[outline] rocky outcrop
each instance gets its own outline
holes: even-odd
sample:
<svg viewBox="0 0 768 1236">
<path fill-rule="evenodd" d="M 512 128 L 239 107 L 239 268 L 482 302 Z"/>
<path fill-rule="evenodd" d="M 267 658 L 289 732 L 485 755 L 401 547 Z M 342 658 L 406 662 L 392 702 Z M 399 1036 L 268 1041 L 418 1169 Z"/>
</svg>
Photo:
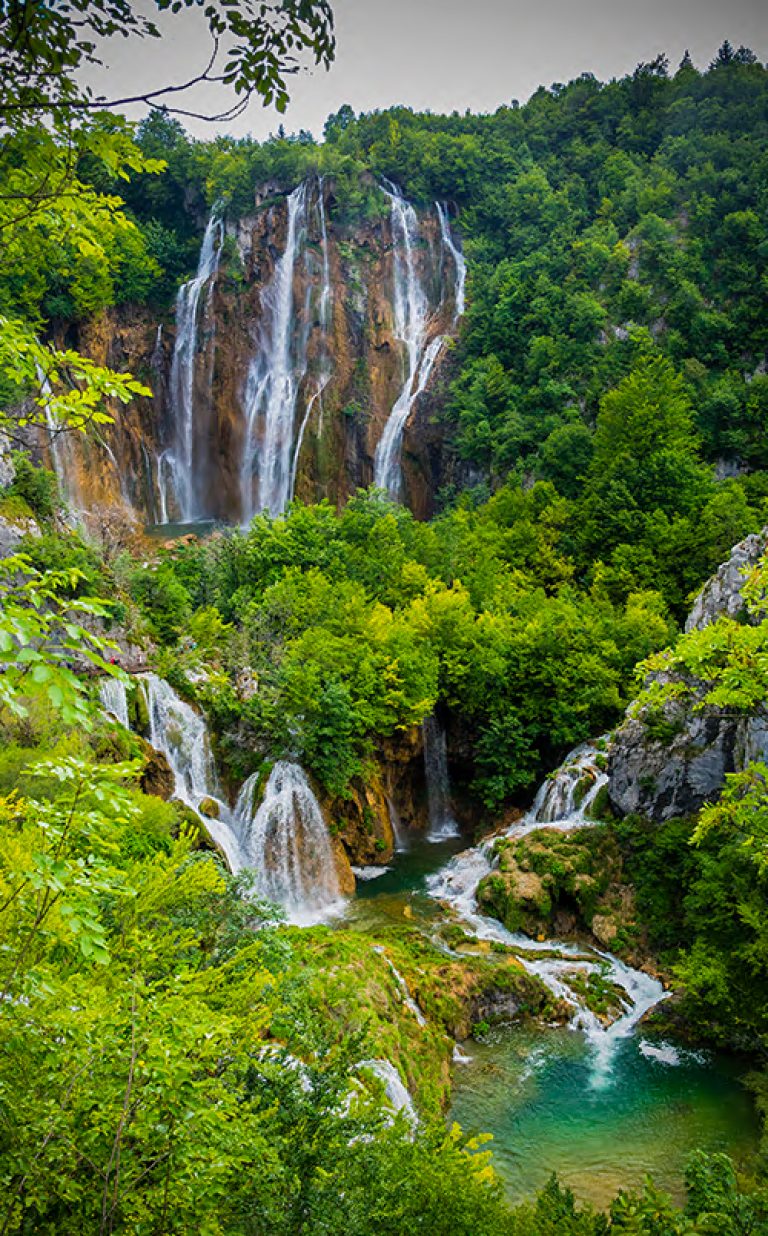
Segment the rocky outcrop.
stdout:
<svg viewBox="0 0 768 1236">
<path fill-rule="evenodd" d="M 618 814 L 640 814 L 659 821 L 692 814 L 721 794 L 726 775 L 742 769 L 751 761 L 768 759 L 768 715 L 743 714 L 706 705 L 699 708 L 706 693 L 706 684 L 688 681 L 684 699 L 667 698 L 661 706 L 633 708 L 614 735 L 609 752 L 609 800 Z M 757 621 L 746 612 L 742 592 L 746 573 L 767 550 L 768 527 L 739 543 L 698 594 L 686 624 L 686 632 L 702 629 L 724 616 L 738 621 Z M 661 675 L 654 676 L 658 682 L 670 681 Z"/>
<path fill-rule="evenodd" d="M 34 519 L 23 514 L 18 514 L 11 511 L 0 509 L 0 559 L 16 553 L 25 536 L 40 537 L 41 533 L 38 524 Z"/>
<path fill-rule="evenodd" d="M 344 850 L 353 864 L 363 866 L 387 863 L 393 857 L 394 841 L 388 807 L 381 780 L 378 776 L 373 776 L 364 782 L 354 783 L 347 797 L 330 799 L 321 804 L 324 815 L 334 833 L 343 843 Z"/>
<path fill-rule="evenodd" d="M 140 787 L 144 793 L 158 797 L 164 800 L 171 799 L 175 792 L 175 776 L 165 755 L 151 746 L 149 743 L 145 743 L 145 763 L 139 781 Z"/>
<path fill-rule="evenodd" d="M 640 814 L 659 821 L 692 814 L 720 795 L 726 775 L 744 768 L 751 760 L 768 760 L 768 718 L 752 716 L 737 717 L 731 713 L 709 707 L 698 713 L 693 711 L 693 701 L 683 705 L 672 701 L 665 705 L 661 719 L 656 718 L 649 730 L 648 716 L 642 713 L 625 721 L 615 734 L 609 757 L 609 796 L 612 807 L 620 814 Z M 662 736 L 654 737 L 661 730 Z"/>
<path fill-rule="evenodd" d="M 685 625 L 686 632 L 704 628 L 722 615 L 737 619 L 747 618 L 742 593 L 746 572 L 757 563 L 768 547 L 768 526 L 760 532 L 747 537 L 733 548 L 729 557 L 708 580 L 697 596 Z"/>
</svg>

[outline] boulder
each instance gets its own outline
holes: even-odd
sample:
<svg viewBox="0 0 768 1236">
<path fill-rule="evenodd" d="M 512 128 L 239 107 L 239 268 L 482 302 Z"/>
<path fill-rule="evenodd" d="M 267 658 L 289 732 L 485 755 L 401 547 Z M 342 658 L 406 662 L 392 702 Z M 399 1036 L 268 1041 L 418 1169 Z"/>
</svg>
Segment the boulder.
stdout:
<svg viewBox="0 0 768 1236">
<path fill-rule="evenodd" d="M 165 755 L 151 746 L 147 743 L 145 747 L 146 753 L 146 762 L 140 778 L 140 785 L 143 792 L 167 800 L 171 798 L 175 791 L 175 777 L 172 769 Z"/>
</svg>

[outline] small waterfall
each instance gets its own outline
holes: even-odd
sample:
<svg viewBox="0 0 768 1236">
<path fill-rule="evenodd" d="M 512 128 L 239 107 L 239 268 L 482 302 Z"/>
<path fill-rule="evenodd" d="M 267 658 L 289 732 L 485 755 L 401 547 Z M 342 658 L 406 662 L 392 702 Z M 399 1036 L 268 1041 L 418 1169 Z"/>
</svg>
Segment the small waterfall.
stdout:
<svg viewBox="0 0 768 1236">
<path fill-rule="evenodd" d="M 39 366 L 37 372 L 48 434 L 48 441 L 52 466 L 57 480 L 60 497 L 69 510 L 72 524 L 79 524 L 83 511 L 83 501 L 77 478 L 77 461 L 74 446 L 73 435 L 79 431 L 71 428 L 57 418 L 51 403 L 53 392 L 49 379 Z"/>
<path fill-rule="evenodd" d="M 414 1016 L 420 1027 L 426 1026 L 427 1022 L 420 1008 L 414 999 L 404 977 L 395 966 L 381 945 L 373 945 L 372 948 L 374 952 L 384 957 L 393 976 L 403 1003 Z"/>
<path fill-rule="evenodd" d="M 588 813 L 600 791 L 608 782 L 608 775 L 598 764 L 598 752 L 593 744 L 585 743 L 572 751 L 557 771 L 540 786 L 530 813 L 534 822 L 541 824 L 568 822 L 568 828 L 587 821 Z"/>
<path fill-rule="evenodd" d="M 147 674 L 140 679 L 146 686 L 149 715 L 151 745 L 164 754 L 174 774 L 176 796 L 198 813 L 201 802 L 209 798 L 217 804 L 219 812 L 218 820 L 205 815 L 205 827 L 223 849 L 233 872 L 243 865 L 234 825 L 228 805 L 220 798 L 215 766 L 206 724 L 202 716 L 181 699 L 166 681 L 153 674 Z"/>
<path fill-rule="evenodd" d="M 419 1122 L 413 1101 L 396 1068 L 390 1061 L 383 1059 L 367 1059 L 360 1062 L 358 1067 L 367 1069 L 372 1073 L 383 1083 L 386 1099 L 395 1112 L 403 1111 L 411 1124 L 415 1125 Z"/>
<path fill-rule="evenodd" d="M 125 685 L 115 677 L 105 676 L 99 680 L 99 696 L 103 710 L 123 725 L 126 729 L 130 728 L 128 710 L 127 693 Z"/>
<path fill-rule="evenodd" d="M 501 923 L 481 913 L 475 896 L 479 883 L 496 865 L 493 839 L 455 857 L 440 871 L 426 880 L 429 895 L 450 905 L 461 922 L 480 940 L 496 941 L 524 952 L 520 959 L 528 971 L 538 976 L 557 997 L 573 1007 L 572 1027 L 583 1031 L 593 1047 L 592 1086 L 598 1088 L 610 1082 L 612 1058 L 619 1042 L 631 1034 L 644 1014 L 667 997 L 659 980 L 630 967 L 606 952 L 556 941 L 533 941 L 521 933 L 510 933 Z M 586 811 L 606 779 L 596 762 L 597 747 L 586 743 L 570 753 L 557 773 L 541 785 L 531 810 L 508 830 L 506 837 L 515 838 L 544 827 L 566 831 L 591 825 Z M 573 970 L 599 974 L 623 992 L 624 1013 L 606 1027 L 586 1005 L 580 1003 L 566 979 Z M 587 776 L 592 777 L 592 785 L 579 804 L 576 800 L 576 786 Z M 526 950 L 550 955 L 539 957 L 525 957 Z"/>
<path fill-rule="evenodd" d="M 332 841 L 319 804 L 301 767 L 289 761 L 277 761 L 266 784 L 262 802 L 254 813 L 253 800 L 257 785 L 256 774 L 246 781 L 240 793 L 235 812 L 244 864 L 254 869 L 258 892 L 267 899 L 281 905 L 290 921 L 301 924 L 316 922 L 342 903 Z"/>
<path fill-rule="evenodd" d="M 156 465 L 156 482 L 158 494 L 159 522 L 162 525 L 169 523 L 170 504 L 169 500 L 172 496 L 172 491 L 174 468 L 174 458 L 171 451 L 167 450 L 158 454 Z"/>
<path fill-rule="evenodd" d="M 288 219 L 285 251 L 276 264 L 272 280 L 262 293 L 263 310 L 258 350 L 249 370 L 244 399 L 246 419 L 245 444 L 241 471 L 242 521 L 247 524 L 256 513 L 266 509 L 273 516 L 281 514 L 288 503 L 291 485 L 295 414 L 299 389 L 306 371 L 308 322 L 294 350 L 294 282 L 297 262 L 306 238 L 308 185 L 305 180 L 287 197 Z"/>
<path fill-rule="evenodd" d="M 427 791 L 429 822 L 428 840 L 438 841 L 459 835 L 459 830 L 451 810 L 446 736 L 434 713 L 423 721 L 422 729 L 424 748 L 424 766 Z"/>
<path fill-rule="evenodd" d="M 392 800 L 387 797 L 386 802 L 389 819 L 393 835 L 395 852 L 407 852 L 409 848 L 408 839 L 400 817 Z"/>
<path fill-rule="evenodd" d="M 453 322 L 455 326 L 459 318 L 464 314 L 466 301 L 465 295 L 466 279 L 466 262 L 462 252 L 458 248 L 453 240 L 445 207 L 440 203 L 436 201 L 435 206 L 439 221 L 443 248 L 449 252 L 453 260 L 455 272 L 454 297 L 454 315 Z"/>
<path fill-rule="evenodd" d="M 376 449 L 374 460 L 374 483 L 396 499 L 400 497 L 401 483 L 400 457 L 403 433 L 410 412 L 417 397 L 425 388 L 437 357 L 444 343 L 443 337 L 439 336 L 428 342 L 429 308 L 427 296 L 418 274 L 415 250 L 419 240 L 418 221 L 415 210 L 391 184 L 383 189 L 390 201 L 394 256 L 394 334 L 406 347 L 405 379 L 397 400 L 391 411 Z"/>
<path fill-rule="evenodd" d="M 169 394 L 174 420 L 174 449 L 164 454 L 171 477 L 179 518 L 185 523 L 205 515 L 204 496 L 198 492 L 198 461 L 195 449 L 196 414 L 195 403 L 195 375 L 199 344 L 199 303 L 203 290 L 208 286 L 207 308 L 210 304 L 213 288 L 213 277 L 217 272 L 223 236 L 223 223 L 214 207 L 205 231 L 195 277 L 180 287 L 176 302 L 176 335 L 170 375 Z M 168 507 L 167 495 L 164 501 L 167 519 Z"/>
</svg>

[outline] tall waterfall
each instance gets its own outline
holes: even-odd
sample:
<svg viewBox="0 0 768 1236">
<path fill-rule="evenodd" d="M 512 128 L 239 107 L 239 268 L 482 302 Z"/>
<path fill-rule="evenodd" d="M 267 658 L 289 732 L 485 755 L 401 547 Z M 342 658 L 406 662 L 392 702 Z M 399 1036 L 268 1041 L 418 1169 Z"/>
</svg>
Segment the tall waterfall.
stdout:
<svg viewBox="0 0 768 1236">
<path fill-rule="evenodd" d="M 199 349 L 199 302 L 204 289 L 208 288 L 206 309 L 210 303 L 213 287 L 212 279 L 217 271 L 223 237 L 223 222 L 214 208 L 205 230 L 195 277 L 180 287 L 176 303 L 176 335 L 170 377 L 169 394 L 174 420 L 174 444 L 165 454 L 164 462 L 170 477 L 180 520 L 187 522 L 205 515 L 205 495 L 200 493 L 198 485 L 198 460 L 195 445 L 196 416 L 195 397 L 196 362 Z M 161 504 L 168 516 L 168 502 L 161 483 Z"/>
<path fill-rule="evenodd" d="M 244 864 L 254 869 L 260 894 L 283 907 L 290 921 L 303 924 L 316 921 L 342 902 L 332 842 L 320 807 L 303 770 L 295 762 L 277 761 L 266 784 L 262 802 L 254 812 L 253 802 L 257 779 L 255 775 L 245 782 L 237 802 L 235 812 Z"/>
<path fill-rule="evenodd" d="M 497 864 L 492 840 L 459 854 L 426 882 L 430 895 L 450 905 L 463 924 L 479 938 L 515 947 L 525 968 L 540 978 L 557 997 L 573 1008 L 571 1025 L 585 1033 L 593 1048 L 592 1086 L 599 1087 L 609 1082 L 615 1046 L 632 1032 L 644 1014 L 666 997 L 660 981 L 628 966 L 608 953 L 582 946 L 555 941 L 533 941 L 521 933 L 512 934 L 501 923 L 481 913 L 475 894 L 479 883 Z M 544 827 L 566 831 L 591 825 L 586 810 L 607 779 L 594 746 L 586 743 L 570 753 L 559 770 L 540 787 L 531 810 L 508 830 L 506 837 L 514 838 Z M 598 974 L 623 992 L 623 1013 L 607 1027 L 578 997 L 567 981 L 568 973 Z M 579 803 L 577 787 L 587 780 L 591 785 Z"/>
<path fill-rule="evenodd" d="M 394 334 L 405 346 L 405 379 L 376 448 L 374 460 L 374 483 L 396 499 L 400 497 L 402 483 L 401 468 L 401 453 L 404 430 L 415 401 L 425 390 L 435 363 L 446 341 L 442 333 L 429 338 L 431 313 L 426 289 L 419 276 L 416 254 L 419 237 L 417 213 L 389 181 L 382 189 L 389 199 L 394 252 Z M 455 270 L 453 326 L 465 311 L 466 261 L 452 238 L 446 211 L 440 203 L 435 203 L 443 249 L 451 257 Z"/>
<path fill-rule="evenodd" d="M 393 300 L 395 337 L 405 345 L 405 379 L 399 395 L 390 413 L 375 452 L 374 463 L 374 483 L 379 487 L 386 489 L 393 498 L 400 497 L 401 483 L 400 455 L 404 428 L 415 399 L 425 387 L 443 340 L 434 338 L 428 345 L 429 302 L 418 273 L 415 250 L 419 240 L 418 220 L 414 209 L 393 186 L 383 189 L 389 199 L 394 252 L 394 289 Z"/>
<path fill-rule="evenodd" d="M 46 423 L 51 460 L 61 498 L 69 510 L 72 522 L 77 523 L 82 515 L 83 501 L 77 479 L 77 464 L 74 446 L 74 436 L 77 431 L 60 422 L 55 413 L 51 402 L 53 394 L 50 382 L 46 374 L 38 366 L 37 375 Z"/>
<path fill-rule="evenodd" d="M 459 831 L 451 810 L 446 734 L 434 714 L 425 719 L 422 728 L 424 751 L 424 764 L 428 803 L 429 825 L 428 839 L 435 841 L 457 836 Z"/>
<path fill-rule="evenodd" d="M 317 208 L 321 245 L 321 278 L 318 305 L 318 320 L 321 332 L 321 355 L 316 388 L 307 400 L 305 412 L 300 425 L 293 452 L 288 497 L 288 502 L 294 498 L 299 462 L 304 439 L 315 405 L 320 409 L 319 432 L 322 428 L 323 394 L 331 378 L 331 367 L 328 345 L 331 325 L 332 295 L 327 227 L 324 198 L 323 177 L 318 181 Z"/>
<path fill-rule="evenodd" d="M 301 331 L 295 347 L 294 281 L 297 262 L 306 239 L 308 184 L 305 180 L 287 197 L 288 217 L 285 250 L 276 263 L 272 280 L 263 293 L 259 345 L 249 370 L 245 393 L 246 432 L 241 471 L 242 517 L 245 524 L 262 509 L 274 516 L 283 512 L 289 500 L 294 442 L 294 426 L 298 393 L 307 365 L 307 330 Z"/>
<path fill-rule="evenodd" d="M 465 258 L 454 242 L 445 208 L 441 203 L 436 202 L 435 206 L 440 226 L 443 249 L 449 253 L 453 261 L 455 274 L 454 293 L 454 325 L 465 312 L 466 300 L 465 294 L 467 269 Z"/>
<path fill-rule="evenodd" d="M 176 796 L 197 812 L 203 800 L 210 799 L 218 805 L 218 819 L 205 816 L 205 826 L 225 853 L 232 869 L 237 870 L 242 864 L 240 849 L 229 807 L 220 797 L 215 765 L 206 724 L 202 716 L 181 699 L 166 681 L 154 674 L 148 674 L 140 679 L 146 685 L 150 728 L 150 744 L 165 755 L 174 775 Z"/>
</svg>

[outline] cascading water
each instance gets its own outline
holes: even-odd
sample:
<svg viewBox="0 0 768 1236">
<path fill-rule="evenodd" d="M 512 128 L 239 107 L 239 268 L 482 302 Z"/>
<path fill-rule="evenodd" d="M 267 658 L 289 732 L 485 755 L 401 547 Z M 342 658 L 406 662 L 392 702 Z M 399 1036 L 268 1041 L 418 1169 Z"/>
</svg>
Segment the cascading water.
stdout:
<svg viewBox="0 0 768 1236">
<path fill-rule="evenodd" d="M 435 206 L 440 226 L 443 249 L 449 253 L 453 261 L 455 273 L 454 294 L 454 325 L 465 312 L 466 302 L 465 292 L 467 271 L 465 258 L 454 242 L 451 232 L 446 209 L 441 203 L 436 202 Z"/>
<path fill-rule="evenodd" d="M 413 1101 L 396 1068 L 390 1061 L 383 1059 L 367 1059 L 360 1062 L 358 1067 L 367 1069 L 377 1077 L 383 1084 L 386 1099 L 395 1112 L 403 1111 L 409 1122 L 414 1126 L 419 1122 Z"/>
<path fill-rule="evenodd" d="M 257 784 L 256 774 L 246 781 L 240 793 L 235 811 L 243 863 L 255 871 L 258 892 L 264 897 L 281 905 L 290 921 L 302 924 L 316 922 L 343 905 L 331 838 L 318 802 L 301 767 L 289 761 L 277 761 L 267 782 L 261 804 L 254 812 L 253 802 Z"/>
<path fill-rule="evenodd" d="M 273 516 L 281 514 L 288 503 L 291 485 L 295 414 L 299 389 L 307 367 L 307 330 L 302 331 L 295 349 L 294 281 L 297 261 L 306 240 L 308 184 L 303 181 L 287 198 L 288 219 L 285 251 L 276 264 L 271 282 L 264 290 L 262 298 L 263 311 L 258 350 L 249 370 L 244 399 L 246 422 L 245 443 L 241 473 L 242 517 L 245 524 L 259 511 L 266 510 Z"/>
<path fill-rule="evenodd" d="M 332 293 L 327 226 L 324 199 L 324 186 L 322 177 L 318 181 L 317 208 L 321 245 L 321 278 L 317 317 L 321 334 L 321 356 L 316 388 L 307 401 L 305 412 L 300 425 L 293 452 L 288 497 L 288 502 L 294 498 L 299 461 L 306 431 L 316 404 L 320 409 L 318 433 L 322 432 L 323 394 L 332 376 L 331 364 L 328 349 L 329 332 L 331 327 Z M 309 317 L 307 305 L 307 322 Z"/>
<path fill-rule="evenodd" d="M 428 806 L 429 824 L 428 840 L 438 841 L 457 836 L 459 831 L 451 810 L 446 734 L 434 714 L 425 719 L 422 726 L 424 753 L 424 764 Z"/>
<path fill-rule="evenodd" d="M 130 729 L 126 686 L 115 677 L 105 676 L 99 681 L 99 697 L 103 709 L 126 728 Z"/>
<path fill-rule="evenodd" d="M 402 853 L 409 850 L 408 839 L 398 812 L 394 804 L 390 798 L 386 798 L 386 802 L 389 819 L 393 835 L 395 852 Z"/>
<path fill-rule="evenodd" d="M 38 367 L 37 374 L 46 422 L 51 459 L 61 497 L 68 509 L 73 523 L 78 523 L 83 513 L 83 501 L 77 479 L 77 463 L 75 455 L 73 438 L 76 431 L 61 423 L 55 413 L 51 402 L 53 394 L 50 382 L 45 373 Z"/>
<path fill-rule="evenodd" d="M 557 997 L 573 1007 L 572 1027 L 582 1030 L 593 1047 L 592 1084 L 598 1088 L 610 1079 L 612 1060 L 619 1042 L 630 1035 L 644 1014 L 666 997 L 660 981 L 630 967 L 608 953 L 555 941 L 534 942 L 522 934 L 509 932 L 501 923 L 480 913 L 476 897 L 477 885 L 495 867 L 494 844 L 492 839 L 457 856 L 426 882 L 429 895 L 450 905 L 459 919 L 480 939 L 500 942 L 524 953 L 520 959 L 530 972 L 537 975 Z M 591 825 L 587 812 L 607 779 L 597 749 L 586 743 L 570 753 L 557 773 L 542 784 L 530 811 L 505 834 L 512 839 L 544 827 L 567 831 Z M 606 1027 L 587 1006 L 581 1003 L 565 979 L 570 972 L 597 973 L 623 992 L 624 1013 Z M 550 954 L 546 956 L 525 957 L 525 951 Z"/>
<path fill-rule="evenodd" d="M 395 498 L 399 498 L 401 487 L 400 455 L 404 428 L 416 398 L 424 389 L 443 341 L 440 336 L 428 343 L 429 303 L 417 269 L 416 250 L 419 240 L 419 230 L 416 212 L 392 184 L 382 189 L 389 199 L 394 253 L 394 335 L 405 347 L 405 379 L 397 400 L 388 418 L 375 452 L 374 465 L 374 483 Z"/>
<path fill-rule="evenodd" d="M 205 231 L 195 277 L 179 288 L 176 304 L 176 335 L 170 377 L 169 394 L 174 420 L 174 445 L 164 453 L 180 518 L 184 523 L 205 516 L 205 495 L 199 493 L 195 444 L 196 415 L 195 398 L 195 377 L 199 343 L 199 304 L 204 288 L 208 288 L 206 308 L 210 305 L 213 287 L 213 278 L 217 271 L 223 237 L 223 222 L 214 208 Z M 161 508 L 168 514 L 167 494 L 161 497 Z"/>
<path fill-rule="evenodd" d="M 420 1008 L 412 996 L 406 980 L 387 955 L 385 949 L 380 945 L 372 946 L 374 952 L 384 957 L 394 978 L 401 997 L 404 1004 L 414 1016 L 418 1024 L 422 1027 L 426 1026 L 427 1022 Z"/>
<path fill-rule="evenodd" d="M 176 796 L 199 814 L 200 805 L 206 798 L 218 804 L 218 819 L 205 815 L 205 826 L 224 851 L 231 868 L 235 871 L 243 865 L 235 824 L 228 806 L 219 795 L 216 771 L 207 728 L 203 717 L 181 699 L 166 681 L 154 674 L 148 674 L 139 679 L 146 686 L 151 745 L 164 754 L 174 774 Z"/>
</svg>

